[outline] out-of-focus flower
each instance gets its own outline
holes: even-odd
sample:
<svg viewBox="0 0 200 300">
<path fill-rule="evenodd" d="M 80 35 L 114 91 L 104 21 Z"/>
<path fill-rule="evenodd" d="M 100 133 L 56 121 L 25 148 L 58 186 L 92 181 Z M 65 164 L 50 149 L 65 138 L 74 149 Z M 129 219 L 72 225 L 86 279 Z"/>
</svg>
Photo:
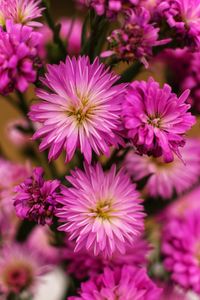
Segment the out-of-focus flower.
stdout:
<svg viewBox="0 0 200 300">
<path fill-rule="evenodd" d="M 29 125 L 26 119 L 20 118 L 22 119 L 17 119 L 10 122 L 8 124 L 6 129 L 7 135 L 9 139 L 12 143 L 18 147 L 23 147 L 27 146 L 31 139 L 30 128 L 29 130 Z"/>
<path fill-rule="evenodd" d="M 180 37 L 180 42 L 185 46 L 193 47 L 199 49 L 200 47 L 200 5 L 199 0 L 172 0 L 168 1 L 160 1 L 160 9 L 162 12 L 162 18 L 164 17 L 171 28 L 177 32 L 177 38 Z"/>
<path fill-rule="evenodd" d="M 121 104 L 124 95 L 125 85 L 113 85 L 118 78 L 101 64 L 97 58 L 91 65 L 88 57 L 80 57 L 77 59 L 67 57 L 66 62 L 58 65 L 49 65 L 46 77 L 42 82 L 51 90 L 49 91 L 40 88 L 37 92 L 38 97 L 44 99 L 38 104 L 34 104 L 31 108 L 29 115 L 32 120 L 41 123 L 42 127 L 35 133 L 34 138 L 43 138 L 40 148 L 41 151 L 50 148 L 49 155 L 49 159 L 55 159 L 59 156 L 63 149 L 66 151 L 66 162 L 71 160 L 77 148 L 81 148 L 80 149 L 88 163 L 91 161 L 92 153 L 93 149 L 98 156 L 101 152 L 108 155 L 112 144 L 116 146 L 123 141 L 120 136 L 121 124 Z"/>
<path fill-rule="evenodd" d="M 191 289 L 192 290 L 199 294 L 200 292 L 200 263 L 199 265 L 200 257 L 200 211 L 196 210 L 188 214 L 184 217 L 176 217 L 172 218 L 165 224 L 162 237 L 162 253 L 164 256 L 164 263 L 165 267 L 171 274 L 171 279 L 183 288 L 187 290 Z"/>
<path fill-rule="evenodd" d="M 25 164 L 25 165 L 13 163 L 2 158 L 0 158 L 0 210 L 3 210 L 9 213 L 13 212 L 13 199 L 14 193 L 13 188 L 31 174 L 31 167 L 29 163 Z"/>
<path fill-rule="evenodd" d="M 147 82 L 143 81 L 134 81 L 128 88 L 123 108 L 124 124 L 128 132 L 127 134 L 137 149 L 140 154 L 152 155 L 156 157 L 163 157 L 165 162 L 171 162 L 174 158 L 174 153 L 180 157 L 179 148 L 184 146 L 185 142 L 184 135 L 192 126 L 195 122 L 195 117 L 188 112 L 190 105 L 185 103 L 190 92 L 187 89 L 178 99 L 176 94 L 172 93 L 170 85 L 165 84 L 163 88 L 160 88 L 158 83 L 151 78 Z"/>
<path fill-rule="evenodd" d="M 23 92 L 28 88 L 29 84 L 35 82 L 37 74 L 36 70 L 37 52 L 41 36 L 38 32 L 34 32 L 31 27 L 25 26 L 20 25 L 22 24 L 13 24 L 12 21 L 6 21 L 6 32 L 0 27 L 0 94 L 6 94 L 13 91 L 15 89 L 20 90 L 18 91 Z"/>
<path fill-rule="evenodd" d="M 41 5 L 41 0 L 1 0 L 0 3 L 0 25 L 3 26 L 5 25 L 7 20 L 11 20 L 15 23 L 18 23 L 29 26 L 41 26 L 42 24 L 38 22 L 33 20 L 42 16 L 42 12 L 44 9 Z"/>
<path fill-rule="evenodd" d="M 23 219 L 27 219 L 31 221 L 37 222 L 39 224 L 43 225 L 48 224 L 49 226 L 52 222 L 52 219 L 54 215 L 57 203 L 56 199 L 58 196 L 60 186 L 60 182 L 57 180 L 51 180 L 45 181 L 43 177 L 44 173 L 42 168 L 36 167 L 33 171 L 31 177 L 27 178 L 24 182 L 19 185 L 15 187 L 16 195 L 14 200 L 14 204 L 16 211 L 17 216 Z"/>
<path fill-rule="evenodd" d="M 28 238 L 27 242 L 28 246 L 36 252 L 38 253 L 38 255 L 42 258 L 44 262 L 52 264 L 57 264 L 60 262 L 61 258 L 60 256 L 61 252 L 59 248 L 52 244 L 53 240 L 53 235 L 51 230 L 46 226 L 36 226 L 32 231 Z"/>
<path fill-rule="evenodd" d="M 159 55 L 158 59 L 162 62 L 164 62 L 166 66 L 166 70 L 169 75 L 169 79 L 175 89 L 183 91 L 186 89 L 190 89 L 190 94 L 187 102 L 191 104 L 193 110 L 198 113 L 200 112 L 200 77 L 199 73 L 200 65 L 200 52 L 192 52 L 187 48 L 182 49 L 170 50 L 164 51 L 163 55 Z M 179 76 L 176 75 L 179 74 Z"/>
<path fill-rule="evenodd" d="M 72 19 L 64 18 L 59 21 L 60 25 L 61 23 L 60 36 L 65 44 L 66 42 L 66 46 L 67 52 L 71 55 L 77 55 L 80 53 L 81 43 L 82 22 L 80 19 Z M 38 29 L 42 36 L 40 46 L 39 53 L 41 58 L 45 58 L 47 54 L 47 48 L 49 44 L 53 42 L 53 34 L 51 29 L 46 25 L 43 26 Z"/>
<path fill-rule="evenodd" d="M 19 295 L 22 291 L 32 291 L 32 290 L 37 282 L 39 276 L 48 271 L 48 267 L 44 265 L 42 261 L 36 253 L 31 249 L 25 245 L 12 244 L 10 245 L 4 245 L 0 252 L 0 292 L 7 293 L 11 292 Z"/>
<path fill-rule="evenodd" d="M 66 245 L 63 249 L 62 254 L 63 259 L 67 262 L 67 273 L 75 276 L 78 280 L 93 276 L 102 272 L 104 267 L 117 267 L 115 266 L 121 267 L 127 264 L 137 267 L 146 266 L 147 262 L 147 257 L 150 251 L 150 247 L 147 241 L 144 238 L 140 237 L 135 240 L 134 245 L 126 247 L 126 254 L 122 255 L 116 252 L 112 257 L 113 258 L 106 259 L 102 256 L 95 256 L 91 255 L 88 251 L 82 249 L 82 250 L 78 252 L 74 252 L 75 242 L 67 240 Z"/>
<path fill-rule="evenodd" d="M 145 187 L 146 192 L 153 197 L 171 198 L 175 191 L 178 195 L 190 188 L 196 183 L 197 183 L 200 176 L 200 141 L 196 139 L 187 139 L 185 147 L 183 147 L 181 153 L 184 163 L 176 156 L 173 162 L 167 164 L 163 162 L 160 158 L 154 158 L 146 156 L 140 156 L 135 153 L 135 151 L 130 151 L 126 157 L 125 161 L 125 165 L 126 169 L 130 176 L 132 176 L 134 180 L 138 181 L 148 176 L 150 176 Z"/>
<path fill-rule="evenodd" d="M 144 7 L 140 7 L 133 10 L 127 10 L 124 25 L 119 29 L 115 29 L 108 38 L 110 50 L 103 53 L 102 54 L 103 57 L 113 55 L 117 58 L 128 61 L 135 60 L 139 59 L 147 68 L 148 66 L 148 60 L 152 55 L 152 51 L 153 47 L 166 44 L 170 41 L 169 39 L 163 40 L 159 40 L 159 28 L 155 28 L 150 22 L 150 13 Z"/>
<path fill-rule="evenodd" d="M 113 166 L 110 171 L 104 173 L 99 163 L 95 167 L 89 166 L 85 166 L 85 172 L 78 169 L 72 172 L 66 179 L 74 186 L 70 188 L 63 187 L 62 191 L 62 195 L 57 201 L 64 206 L 58 209 L 57 215 L 64 224 L 59 229 L 70 233 L 70 239 L 76 239 L 76 244 L 75 251 L 86 249 L 92 252 L 96 255 L 101 254 L 106 257 L 110 257 L 113 253 L 118 252 L 124 254 L 128 245 L 133 245 L 136 238 L 140 235 L 143 230 L 143 222 L 144 214 L 139 195 L 134 186 L 126 175 L 121 171 L 116 174 L 116 168 Z"/>
<path fill-rule="evenodd" d="M 100 300 L 107 299 L 112 300 L 116 299 L 123 300 L 131 300 L 135 299 L 140 300 L 156 300 L 160 299 L 161 291 L 151 280 L 148 276 L 146 270 L 137 268 L 130 266 L 125 266 L 121 268 L 116 268 L 113 270 L 109 268 L 105 268 L 104 273 L 100 275 L 89 280 L 88 282 L 82 283 L 80 293 L 80 297 L 69 297 L 68 300 Z"/>
<path fill-rule="evenodd" d="M 199 202 L 200 196 L 200 188 L 198 185 L 198 187 L 194 189 L 189 193 L 188 193 L 183 196 L 182 196 L 175 201 L 173 202 L 169 205 L 157 216 L 159 223 L 164 223 L 173 218 L 180 217 L 182 218 L 193 212 L 193 211 L 200 210 L 200 200 Z"/>
</svg>

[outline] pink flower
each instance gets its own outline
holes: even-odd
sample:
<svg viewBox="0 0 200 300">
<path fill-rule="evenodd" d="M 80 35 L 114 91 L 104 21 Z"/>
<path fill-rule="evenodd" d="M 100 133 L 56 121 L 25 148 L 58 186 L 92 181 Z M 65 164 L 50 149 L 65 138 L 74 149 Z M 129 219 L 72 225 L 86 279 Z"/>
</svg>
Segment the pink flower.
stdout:
<svg viewBox="0 0 200 300">
<path fill-rule="evenodd" d="M 125 266 L 121 268 L 116 268 L 113 270 L 109 268 L 105 268 L 103 274 L 93 278 L 86 282 L 81 284 L 80 297 L 69 297 L 68 300 L 102 300 L 106 299 L 113 300 L 117 299 L 120 300 L 131 300 L 135 299 L 140 300 L 159 300 L 162 290 L 157 287 L 151 280 L 148 276 L 146 270 L 137 268 L 130 266 Z"/>
<path fill-rule="evenodd" d="M 34 82 L 37 76 L 36 67 L 37 51 L 40 40 L 40 34 L 33 31 L 31 27 L 25 26 L 20 25 L 22 24 L 14 24 L 10 21 L 6 21 L 6 32 L 0 27 L 0 94 L 6 94 L 11 92 L 15 89 L 20 90 L 18 91 L 23 92 L 28 88 L 29 84 Z"/>
<path fill-rule="evenodd" d="M 160 1 L 160 8 L 162 12 L 162 18 L 166 18 L 166 20 L 170 27 L 177 32 L 177 38 L 179 37 L 184 45 L 188 45 L 190 47 L 198 48 L 199 50 L 200 44 L 200 5 L 199 0 L 168 0 L 166 1 Z"/>
<path fill-rule="evenodd" d="M 67 57 L 65 62 L 58 65 L 48 65 L 48 71 L 43 82 L 49 90 L 39 89 L 37 92 L 38 97 L 43 99 L 40 103 L 32 106 L 29 116 L 33 121 L 40 122 L 43 126 L 32 136 L 36 139 L 39 138 L 43 139 L 39 149 L 42 151 L 50 147 L 49 155 L 49 159 L 56 159 L 64 149 L 66 152 L 66 162 L 71 160 L 78 147 L 83 154 L 87 162 L 91 162 L 92 150 L 98 155 L 102 153 L 109 155 L 109 148 L 112 144 L 116 146 L 123 141 L 119 134 L 122 126 L 120 118 L 121 108 L 121 103 L 123 99 L 125 85 L 114 85 L 118 77 L 114 75 L 100 63 L 97 58 L 91 65 L 88 57 L 80 57 L 77 59 Z"/>
<path fill-rule="evenodd" d="M 180 156 L 178 147 L 183 147 L 185 143 L 184 136 L 187 130 L 189 130 L 195 122 L 195 118 L 188 111 L 191 105 L 185 104 L 189 94 L 188 90 L 183 93 L 179 98 L 173 93 L 172 93 L 169 85 L 165 84 L 163 88 L 160 88 L 158 83 L 151 78 L 147 82 L 143 81 L 134 81 L 129 87 L 125 98 L 123 110 L 124 121 L 124 125 L 127 130 L 127 134 L 137 149 L 140 154 L 145 154 L 152 155 L 156 157 L 163 157 L 165 162 L 171 162 L 174 158 L 174 153 L 179 156 Z"/>
<path fill-rule="evenodd" d="M 71 240 L 76 240 L 76 244 L 75 251 L 86 249 L 92 252 L 96 255 L 101 254 L 107 257 L 116 252 L 125 253 L 128 246 L 134 244 L 135 238 L 139 236 L 143 229 L 143 220 L 144 216 L 142 207 L 138 192 L 135 190 L 135 186 L 131 184 L 129 178 L 121 171 L 116 174 L 116 168 L 113 166 L 109 172 L 104 173 L 101 166 L 98 163 L 95 167 L 89 166 L 85 166 L 85 172 L 78 169 L 72 172 L 66 179 L 72 184 L 72 188 L 63 187 L 62 191 L 62 195 L 57 201 L 64 206 L 58 210 L 57 215 L 64 224 L 58 228 L 64 231 L 69 232 Z"/>
<path fill-rule="evenodd" d="M 20 23 L 24 25 L 31 26 L 41 26 L 42 24 L 33 20 L 42 16 L 42 11 L 45 9 L 41 7 L 41 0 L 1 0 L 0 3 L 0 25 L 5 25 L 8 19 L 13 21 L 13 23 Z"/>
<path fill-rule="evenodd" d="M 149 176 L 145 189 L 149 196 L 156 197 L 168 198 L 172 198 L 174 192 L 179 195 L 192 187 L 197 182 L 200 175 L 200 141 L 195 139 L 187 139 L 185 147 L 182 149 L 181 153 L 184 163 L 176 157 L 173 162 L 167 164 L 163 162 L 160 158 L 154 158 L 146 156 L 141 156 L 137 155 L 134 151 L 130 151 L 126 157 L 125 161 L 125 165 L 126 169 L 130 176 L 132 176 L 134 180 L 138 181 L 145 177 Z"/>
<path fill-rule="evenodd" d="M 191 289 L 200 295 L 200 259 L 199 255 L 200 251 L 200 211 L 196 210 L 184 217 L 179 217 L 171 218 L 168 223 L 164 226 L 162 246 L 162 253 L 164 256 L 164 263 L 165 267 L 171 274 L 171 279 L 177 284 L 183 288 L 187 290 Z"/>
<path fill-rule="evenodd" d="M 51 225 L 53 219 L 57 204 L 56 199 L 59 194 L 60 182 L 57 180 L 44 180 L 43 175 L 44 177 L 44 170 L 40 167 L 36 167 L 33 171 L 31 177 L 27 178 L 19 185 L 15 187 L 15 192 L 17 193 L 14 199 L 14 204 L 17 216 L 23 219 L 28 219 L 28 220 L 36 222 L 41 225 L 45 225 L 46 224 Z"/>
<path fill-rule="evenodd" d="M 34 287 L 37 282 L 39 276 L 47 272 L 47 268 L 37 254 L 31 249 L 25 245 L 11 244 L 9 246 L 5 244 L 2 250 L 1 248 L 0 255 L 0 292 L 6 293 L 10 293 L 10 292 L 14 293 L 18 295 L 23 291 L 31 291 Z"/>
<path fill-rule="evenodd" d="M 155 28 L 150 22 L 150 13 L 143 7 L 139 7 L 139 8 L 126 11 L 126 15 L 125 20 L 123 26 L 119 29 L 115 29 L 108 38 L 108 41 L 110 46 L 110 50 L 109 54 L 115 55 L 119 59 L 126 60 L 128 61 L 138 59 L 148 68 L 148 58 L 152 56 L 152 51 L 153 47 L 164 44 L 169 43 L 170 39 L 163 40 L 159 40 L 159 28 Z M 106 56 L 107 51 L 103 53 L 102 52 L 102 56 Z"/>
</svg>

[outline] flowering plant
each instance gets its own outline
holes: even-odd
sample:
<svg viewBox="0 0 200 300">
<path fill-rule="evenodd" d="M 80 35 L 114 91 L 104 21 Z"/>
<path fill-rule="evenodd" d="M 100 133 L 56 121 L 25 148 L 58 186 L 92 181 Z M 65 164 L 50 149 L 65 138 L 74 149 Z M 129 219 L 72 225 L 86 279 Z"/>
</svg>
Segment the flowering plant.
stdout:
<svg viewBox="0 0 200 300">
<path fill-rule="evenodd" d="M 11 145 L 16 158 L 11 160 L 9 148 L 2 146 L 0 159 L 0 299 L 13 300 L 43 300 L 40 292 L 46 278 L 58 271 L 62 276 L 63 282 L 60 288 L 61 294 L 53 296 L 52 300 L 139 300 L 190 299 L 191 292 L 200 298 L 200 207 L 198 199 L 200 194 L 200 141 L 195 129 L 200 109 L 200 63 L 200 4 L 198 0 L 70 0 L 56 22 L 51 7 L 55 2 L 44 0 L 0 0 L 0 90 L 2 107 L 13 107 L 16 119 L 5 124 L 7 139 L 4 145 Z M 51 299 L 50 285 L 46 298 Z M 60 281 L 55 277 L 54 284 L 59 286 Z M 67 14 L 67 8 L 71 10 L 71 15 Z"/>
</svg>

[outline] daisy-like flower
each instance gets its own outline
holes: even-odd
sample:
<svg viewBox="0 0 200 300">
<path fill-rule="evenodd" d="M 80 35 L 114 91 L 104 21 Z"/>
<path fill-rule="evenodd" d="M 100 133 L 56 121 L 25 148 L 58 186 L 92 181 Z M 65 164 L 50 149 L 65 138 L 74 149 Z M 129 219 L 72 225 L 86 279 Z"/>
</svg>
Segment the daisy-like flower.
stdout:
<svg viewBox="0 0 200 300">
<path fill-rule="evenodd" d="M 49 159 L 56 159 L 64 149 L 66 152 L 66 162 L 71 160 L 77 148 L 82 152 L 87 162 L 91 162 L 92 152 L 93 149 L 98 156 L 101 152 L 109 155 L 109 147 L 123 142 L 119 135 L 121 128 L 121 103 L 124 95 L 125 85 L 114 85 L 118 77 L 114 75 L 100 63 L 97 58 L 91 65 L 88 57 L 79 57 L 78 59 L 66 57 L 66 62 L 58 65 L 49 65 L 47 74 L 43 82 L 50 90 L 39 89 L 36 94 L 43 100 L 38 104 L 34 104 L 31 108 L 29 115 L 32 120 L 42 124 L 40 129 L 35 133 L 34 138 L 42 138 L 43 140 L 39 147 L 41 151 L 50 148 L 49 155 Z"/>
<path fill-rule="evenodd" d="M 184 163 L 176 156 L 173 162 L 167 164 L 159 158 L 154 158 L 146 156 L 141 156 L 137 155 L 134 151 L 130 151 L 126 157 L 125 161 L 125 165 L 126 169 L 130 176 L 132 176 L 134 180 L 138 181 L 145 177 L 150 176 L 145 187 L 146 192 L 153 197 L 171 198 L 175 191 L 178 195 L 190 188 L 197 182 L 200 175 L 200 141 L 195 139 L 187 139 L 185 147 L 182 149 L 181 153 Z"/>
<path fill-rule="evenodd" d="M 43 168 L 38 167 L 33 170 L 32 176 L 27 179 L 19 185 L 15 187 L 15 191 L 17 194 L 14 200 L 14 204 L 16 211 L 17 216 L 23 219 L 27 219 L 31 221 L 37 222 L 39 224 L 43 225 L 52 223 L 52 219 L 54 215 L 57 203 L 56 200 L 59 191 L 60 183 L 58 180 L 51 180 L 45 181 L 43 177 L 44 173 Z"/>
<path fill-rule="evenodd" d="M 41 5 L 41 0 L 0 0 L 0 25 L 4 26 L 6 24 L 6 20 L 11 20 L 15 23 L 19 23 L 24 25 L 37 27 L 42 25 L 42 24 L 36 21 L 33 20 L 42 16 L 42 12 L 44 9 Z"/>
<path fill-rule="evenodd" d="M 188 214 L 184 217 L 177 217 L 171 218 L 167 224 L 165 224 L 164 228 L 162 244 L 162 253 L 164 256 L 164 263 L 165 267 L 171 274 L 171 279 L 177 284 L 183 288 L 187 290 L 192 290 L 199 294 L 200 294 L 200 210 L 196 210 Z"/>
<path fill-rule="evenodd" d="M 31 292 L 37 282 L 39 276 L 43 274 L 49 270 L 43 263 L 43 262 L 39 257 L 36 252 L 31 249 L 25 245 L 12 244 L 8 246 L 7 245 L 3 247 L 0 252 L 0 292 L 6 293 L 14 293 L 18 295 L 23 291 L 27 291 Z"/>
<path fill-rule="evenodd" d="M 125 175 L 122 170 L 116 174 L 116 169 L 114 165 L 109 172 L 104 173 L 101 166 L 98 163 L 95 167 L 89 166 L 85 166 L 85 172 L 78 169 L 74 171 L 66 178 L 73 186 L 69 188 L 63 186 L 62 195 L 57 201 L 64 207 L 58 209 L 57 215 L 64 224 L 58 228 L 70 234 L 70 239 L 75 239 L 76 243 L 75 252 L 85 248 L 96 255 L 101 254 L 106 257 L 110 257 L 116 252 L 125 253 L 128 246 L 134 243 L 135 238 L 139 236 L 143 229 L 143 225 L 144 214 L 139 195 L 134 186 L 130 181 L 129 177 Z"/>
<path fill-rule="evenodd" d="M 198 48 L 199 50 L 200 44 L 200 4 L 199 0 L 168 0 L 166 1 L 160 1 L 160 9 L 162 12 L 162 17 L 165 17 L 167 22 L 172 29 L 176 30 L 177 34 L 182 39 L 183 45 L 187 45 L 190 47 Z"/>
<path fill-rule="evenodd" d="M 113 270 L 109 268 L 105 268 L 103 274 L 93 278 L 86 282 L 81 284 L 80 296 L 76 297 L 69 297 L 68 300 L 102 300 L 106 299 L 113 300 L 117 299 L 120 300 L 131 300 L 135 299 L 140 300 L 159 300 L 162 290 L 157 287 L 151 280 L 148 276 L 146 270 L 125 265 L 121 268 L 116 268 Z"/>
<path fill-rule="evenodd" d="M 116 58 L 128 61 L 138 59 L 148 68 L 148 58 L 152 56 L 152 51 L 153 47 L 166 44 L 170 41 L 169 39 L 159 40 L 159 28 L 155 28 L 150 22 L 150 13 L 143 7 L 139 7 L 139 8 L 126 11 L 126 15 L 125 20 L 123 26 L 119 29 L 115 29 L 108 38 L 109 46 L 110 50 L 102 53 L 102 56 L 110 55 L 114 55 Z"/>
<path fill-rule="evenodd" d="M 151 78 L 147 82 L 143 81 L 134 81 L 128 88 L 123 107 L 124 125 L 127 130 L 127 134 L 137 149 L 140 154 L 152 155 L 156 157 L 163 157 L 165 162 L 171 162 L 174 158 L 174 153 L 179 156 L 179 147 L 183 147 L 185 143 L 184 135 L 192 126 L 195 122 L 195 118 L 188 110 L 191 106 L 185 103 L 190 92 L 187 90 L 178 98 L 171 90 L 169 85 L 165 84 L 163 88 L 160 88 L 158 83 Z"/>
<path fill-rule="evenodd" d="M 38 47 L 40 40 L 41 35 L 37 32 L 34 32 L 31 27 L 25 26 L 20 25 L 22 24 L 14 24 L 10 20 L 6 22 L 6 32 L 0 27 L 0 94 L 6 94 L 11 92 L 15 89 L 20 90 L 18 91 L 23 92 L 28 88 L 29 84 L 33 83 L 36 79 L 37 75 L 37 71 L 36 71 L 38 63 L 37 64 Z"/>
</svg>

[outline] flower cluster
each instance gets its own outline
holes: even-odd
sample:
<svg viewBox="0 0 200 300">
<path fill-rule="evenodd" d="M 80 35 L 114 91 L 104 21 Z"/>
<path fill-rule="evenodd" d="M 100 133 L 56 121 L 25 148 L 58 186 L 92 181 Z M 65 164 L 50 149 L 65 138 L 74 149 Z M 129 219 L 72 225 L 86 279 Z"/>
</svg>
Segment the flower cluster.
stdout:
<svg viewBox="0 0 200 300">
<path fill-rule="evenodd" d="M 68 299 L 69 300 L 189 300 L 188 293 L 193 293 L 198 300 L 200 295 L 200 140 L 198 131 L 199 119 L 200 0 L 75 0 L 82 5 L 81 15 L 76 5 L 70 10 L 70 19 L 58 14 L 56 23 L 48 0 L 0 0 L 0 94 L 2 103 L 0 131 L 2 133 L 0 152 L 0 299 Z M 44 281 L 40 276 L 50 272 Z M 11 162 L 11 159 L 27 163 Z M 10 117 L 9 106 L 13 106 Z M 5 130 L 1 130 L 1 126 L 5 123 Z M 70 277 L 70 288 L 66 285 Z M 42 294 L 46 288 L 48 295 Z"/>
<path fill-rule="evenodd" d="M 164 228 L 162 246 L 162 252 L 165 258 L 164 261 L 165 268 L 171 273 L 171 278 L 174 282 L 178 283 L 181 287 L 187 290 L 191 289 L 199 294 L 200 292 L 200 278 L 199 255 L 200 233 L 200 225 L 199 210 L 197 210 L 188 214 L 184 217 L 175 217 L 168 221 Z"/>
<path fill-rule="evenodd" d="M 151 17 L 149 11 L 143 7 L 139 7 L 139 8 L 126 11 L 125 16 L 124 25 L 120 28 L 114 30 L 108 38 L 109 45 L 110 51 L 103 53 L 104 57 L 106 54 L 113 55 L 120 60 L 132 61 L 139 59 L 147 68 L 148 66 L 147 59 L 152 56 L 152 51 L 153 47 L 163 45 L 169 42 L 169 39 L 159 40 L 159 28 L 154 27 L 154 26 L 150 21 Z"/>
<path fill-rule="evenodd" d="M 29 84 L 35 82 L 37 75 L 37 51 L 40 40 L 40 33 L 34 32 L 32 28 L 27 26 L 23 26 L 20 24 L 15 24 L 10 20 L 6 22 L 6 32 L 0 27 L 0 94 L 7 94 L 11 92 L 15 89 L 21 92 L 23 92 L 28 88 Z"/>
<path fill-rule="evenodd" d="M 57 203 L 56 199 L 58 196 L 58 191 L 61 183 L 57 180 L 51 180 L 45 181 L 43 178 L 43 172 L 42 168 L 38 167 L 33 170 L 32 176 L 28 178 L 22 183 L 15 188 L 17 194 L 14 200 L 14 204 L 16 211 L 17 216 L 23 219 L 27 219 L 31 221 L 34 221 L 41 225 L 50 224 L 52 223 L 52 219 L 54 215 Z"/>
</svg>

